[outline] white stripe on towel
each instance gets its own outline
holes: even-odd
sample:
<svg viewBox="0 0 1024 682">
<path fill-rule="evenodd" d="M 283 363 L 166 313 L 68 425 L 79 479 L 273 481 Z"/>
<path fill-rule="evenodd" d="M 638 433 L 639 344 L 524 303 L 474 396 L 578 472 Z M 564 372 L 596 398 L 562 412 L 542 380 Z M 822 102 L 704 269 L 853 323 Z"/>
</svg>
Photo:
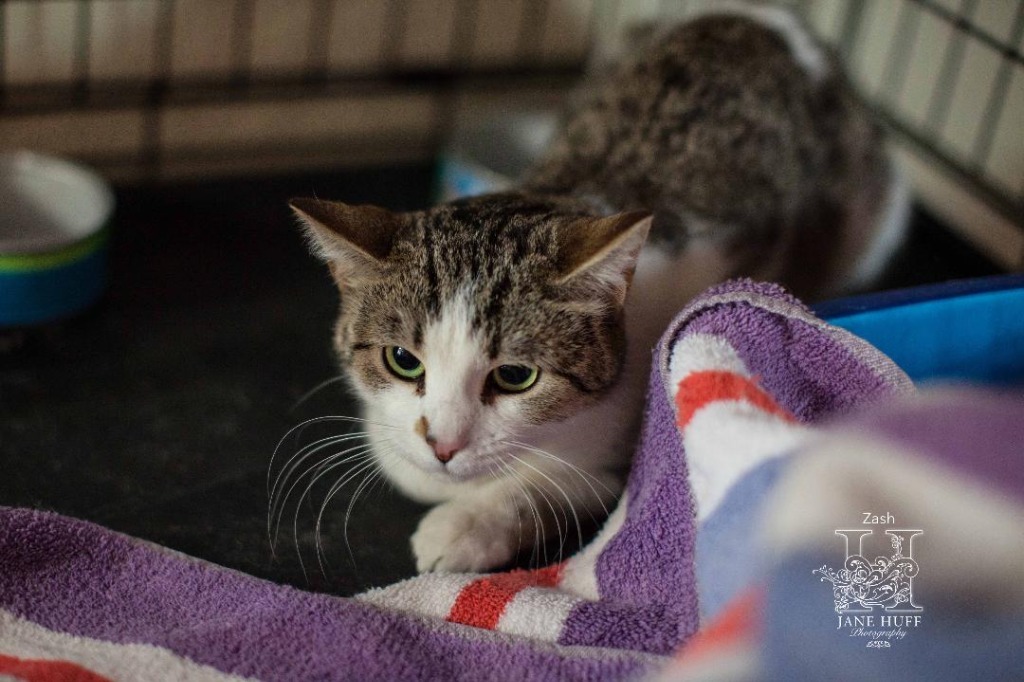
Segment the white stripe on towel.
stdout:
<svg viewBox="0 0 1024 682">
<path fill-rule="evenodd" d="M 673 348 L 670 363 L 670 378 L 673 395 L 679 384 L 686 376 L 699 371 L 722 371 L 734 373 L 747 378 L 751 375 L 745 364 L 733 347 L 722 338 L 707 334 L 695 333 L 686 336 L 676 342 Z"/>
<path fill-rule="evenodd" d="M 497 626 L 497 630 L 508 634 L 546 641 L 556 642 L 561 634 L 566 620 L 574 606 L 583 600 L 557 588 L 527 587 L 520 591 L 506 606 Z"/>
<path fill-rule="evenodd" d="M 597 600 L 600 596 L 596 571 L 596 564 L 599 557 L 611 540 L 620 530 L 627 516 L 628 504 L 628 494 L 624 492 L 615 508 L 594 540 L 566 563 L 559 586 L 562 589 L 589 600 Z"/>
<path fill-rule="evenodd" d="M 374 589 L 359 595 L 356 598 L 379 606 L 445 620 L 464 587 L 480 578 L 481 574 L 430 573 L 415 577 L 387 587 Z"/>
<path fill-rule="evenodd" d="M 251 679 L 228 674 L 206 665 L 201 665 L 164 648 L 140 643 L 120 644 L 53 631 L 30 621 L 22 619 L 0 608 L 0 653 L 22 659 L 40 659 L 71 662 L 100 675 L 116 680 L 187 680 L 201 682 L 225 682 Z"/>
<path fill-rule="evenodd" d="M 696 501 L 698 523 L 703 522 L 717 509 L 728 491 L 746 474 L 762 463 L 789 453 L 807 440 L 812 431 L 797 423 L 789 422 L 744 400 L 723 400 L 710 403 L 698 410 L 684 430 L 683 441 L 691 483 Z"/>
</svg>

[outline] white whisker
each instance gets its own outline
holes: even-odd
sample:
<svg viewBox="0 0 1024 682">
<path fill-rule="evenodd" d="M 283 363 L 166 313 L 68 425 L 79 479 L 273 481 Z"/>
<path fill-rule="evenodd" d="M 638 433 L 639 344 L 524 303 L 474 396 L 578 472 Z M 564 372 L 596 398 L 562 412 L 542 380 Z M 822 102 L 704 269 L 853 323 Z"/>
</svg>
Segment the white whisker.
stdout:
<svg viewBox="0 0 1024 682">
<path fill-rule="evenodd" d="M 564 466 L 578 475 L 590 489 L 598 503 L 602 508 L 605 518 L 610 513 L 601 495 L 590 481 L 594 482 L 606 491 L 610 497 L 615 498 L 617 494 L 592 474 L 564 459 L 543 450 L 518 441 L 500 441 L 501 443 L 522 449 L 543 457 Z M 591 514 L 592 520 L 598 520 Z"/>
<path fill-rule="evenodd" d="M 374 461 L 375 466 L 370 473 L 360 484 L 353 493 L 346 510 L 343 526 L 343 536 L 349 556 L 354 566 L 355 560 L 354 553 L 351 546 L 348 534 L 349 521 L 356 502 L 361 492 L 376 481 L 383 476 L 383 470 L 377 461 Z"/>
<path fill-rule="evenodd" d="M 300 397 L 291 407 L 288 411 L 294 411 L 308 400 L 314 395 L 328 386 L 335 383 L 345 380 L 345 375 L 340 375 L 328 379 L 320 383 Z"/>
<path fill-rule="evenodd" d="M 572 501 L 562 486 L 540 469 L 534 466 L 527 461 L 513 454 L 509 453 L 514 459 L 536 472 L 552 484 L 565 499 L 574 520 L 578 535 L 578 541 L 582 546 L 583 538 L 582 527 Z M 560 537 L 560 544 L 559 551 L 561 556 L 568 533 L 568 527 L 566 529 L 566 538 Z M 563 518 L 568 526 L 568 519 L 564 517 L 565 508 L 558 504 L 563 513 Z"/>
<path fill-rule="evenodd" d="M 322 470 L 313 477 L 297 501 L 293 517 L 292 530 L 299 562 L 304 576 L 308 580 L 298 541 L 298 519 L 302 503 L 318 480 L 345 462 L 338 462 Z M 342 480 L 346 480 L 353 475 L 353 471 L 363 468 L 373 456 L 368 446 L 367 447 L 363 450 L 345 461 L 350 461 L 354 459 L 357 463 L 354 469 L 350 469 L 344 476 Z"/>
<path fill-rule="evenodd" d="M 516 545 L 517 554 L 523 545 L 522 522 L 519 507 L 515 504 L 510 493 L 502 483 L 506 481 L 507 473 L 501 469 L 502 462 L 498 459 L 487 462 L 486 472 L 495 483 L 500 491 L 503 506 L 508 514 L 515 513 L 518 529 L 518 541 Z"/>
<path fill-rule="evenodd" d="M 304 461 L 314 454 L 333 445 L 357 439 L 370 437 L 365 431 L 360 433 L 345 434 L 327 437 L 306 445 L 295 453 L 284 465 L 276 478 L 270 490 L 270 503 L 272 508 L 274 504 L 274 498 L 278 491 L 279 486 L 284 484 L 296 469 L 300 467 Z"/>
<path fill-rule="evenodd" d="M 559 557 L 561 557 L 562 548 L 564 547 L 564 536 L 562 530 L 562 526 L 559 522 L 558 515 L 550 498 L 541 486 L 535 481 L 517 472 L 521 480 L 533 488 L 541 497 L 551 512 L 551 518 L 556 526 L 556 530 L 559 540 Z M 547 545 L 542 534 L 540 539 L 544 552 L 544 561 L 548 564 L 547 549 Z M 563 511 L 563 519 L 568 526 L 568 517 L 564 514 L 564 510 L 559 504 L 559 508 Z M 520 462 L 526 464 L 521 459 L 509 453 L 513 458 Z"/>
<path fill-rule="evenodd" d="M 321 539 L 321 527 L 324 513 L 332 498 L 350 481 L 369 469 L 379 466 L 372 455 L 367 460 L 361 463 L 332 485 L 321 504 L 316 520 L 314 534 L 316 555 L 322 574 L 326 575 L 326 569 L 324 563 L 324 554 Z M 353 495 L 354 500 L 366 479 L 364 478 Z"/>
<path fill-rule="evenodd" d="M 329 462 L 335 462 L 346 454 L 364 446 L 364 444 L 357 444 L 326 457 L 316 465 L 312 466 L 297 477 L 282 498 L 278 487 L 279 483 L 282 491 L 294 472 L 308 456 L 317 451 L 348 439 L 346 436 L 340 436 L 325 440 L 327 442 L 306 453 L 287 474 L 282 474 L 275 483 L 272 492 L 268 516 L 268 524 L 275 515 L 278 509 L 285 503 L 299 481 L 311 472 L 315 472 L 319 466 Z"/>
<path fill-rule="evenodd" d="M 540 558 L 540 551 L 544 552 L 544 563 L 547 564 L 546 546 L 541 541 L 543 534 L 543 523 L 531 495 L 522 482 L 520 474 L 509 464 L 501 462 L 502 467 L 511 482 L 516 485 L 522 498 L 526 501 L 533 520 L 534 532 L 530 562 L 534 566 Z"/>
<path fill-rule="evenodd" d="M 273 462 L 285 441 L 297 431 L 316 423 L 321 423 L 327 421 L 341 421 L 345 422 L 369 424 L 387 429 L 396 430 L 401 430 L 397 427 L 392 425 L 361 418 L 342 415 L 326 415 L 305 420 L 289 429 L 279 441 L 273 452 L 268 465 L 267 480 L 267 493 L 269 498 L 271 490 L 271 485 L 270 481 L 273 469 Z"/>
<path fill-rule="evenodd" d="M 353 461 L 357 461 L 372 455 L 372 445 L 359 444 L 328 456 L 315 467 L 311 467 L 296 477 L 272 510 L 270 518 L 270 526 L 274 527 L 273 518 L 277 516 L 276 529 L 272 534 L 271 541 L 272 548 L 276 547 L 282 518 L 288 501 L 295 489 L 304 478 L 308 476 L 312 477 L 311 481 L 296 504 L 297 513 L 302 501 L 312 485 L 328 471 Z"/>
</svg>

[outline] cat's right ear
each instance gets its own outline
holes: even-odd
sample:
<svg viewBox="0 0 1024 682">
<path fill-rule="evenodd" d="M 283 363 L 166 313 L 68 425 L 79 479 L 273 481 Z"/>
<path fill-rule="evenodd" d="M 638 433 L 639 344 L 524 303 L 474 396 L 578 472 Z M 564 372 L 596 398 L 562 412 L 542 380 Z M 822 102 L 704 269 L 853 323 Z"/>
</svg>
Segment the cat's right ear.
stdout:
<svg viewBox="0 0 1024 682">
<path fill-rule="evenodd" d="M 559 242 L 558 285 L 576 284 L 599 291 L 610 292 L 619 305 L 623 304 L 636 266 L 640 251 L 646 239 L 652 223 L 652 214 L 646 211 L 633 211 L 602 218 L 584 218 L 564 224 L 558 234 Z"/>
<path fill-rule="evenodd" d="M 373 276 L 381 262 L 390 252 L 396 236 L 404 224 L 400 216 L 385 209 L 369 205 L 354 206 L 338 202 L 309 198 L 299 198 L 290 200 L 289 205 L 302 224 L 311 244 L 313 252 L 328 264 L 335 279 L 341 288 Z"/>
</svg>

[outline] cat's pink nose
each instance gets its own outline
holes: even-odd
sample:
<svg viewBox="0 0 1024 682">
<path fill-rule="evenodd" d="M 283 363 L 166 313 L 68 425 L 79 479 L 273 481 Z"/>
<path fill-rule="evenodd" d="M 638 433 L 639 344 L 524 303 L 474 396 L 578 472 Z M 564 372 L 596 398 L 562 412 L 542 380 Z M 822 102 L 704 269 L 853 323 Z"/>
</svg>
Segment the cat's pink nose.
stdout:
<svg viewBox="0 0 1024 682">
<path fill-rule="evenodd" d="M 430 445 L 434 452 L 436 458 L 443 464 L 448 463 L 463 446 L 462 442 L 440 442 L 434 437 L 428 434 L 425 438 L 426 442 Z"/>
</svg>

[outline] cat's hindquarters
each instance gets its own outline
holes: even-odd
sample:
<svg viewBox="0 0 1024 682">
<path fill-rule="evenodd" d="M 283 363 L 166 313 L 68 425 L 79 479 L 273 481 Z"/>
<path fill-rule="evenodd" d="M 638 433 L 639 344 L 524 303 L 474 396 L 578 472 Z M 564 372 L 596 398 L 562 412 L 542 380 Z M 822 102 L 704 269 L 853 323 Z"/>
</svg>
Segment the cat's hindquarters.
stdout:
<svg viewBox="0 0 1024 682">
<path fill-rule="evenodd" d="M 879 209 L 875 210 L 868 237 L 850 272 L 843 282 L 839 283 L 838 293 L 865 289 L 877 283 L 897 251 L 903 244 L 906 238 L 909 226 L 912 202 L 910 187 L 907 179 L 895 161 L 891 159 L 888 175 L 888 181 L 884 199 Z"/>
<path fill-rule="evenodd" d="M 803 298 L 817 299 L 870 284 L 888 261 L 906 228 L 907 194 L 890 167 L 880 131 L 844 73 L 839 58 L 788 9 L 757 3 L 716 2 L 682 22 L 650 31 L 646 48 L 627 58 L 580 97 L 548 153 L 528 176 L 524 187 L 536 192 L 574 195 L 607 212 L 638 208 L 654 211 L 656 218 L 650 239 L 670 253 L 703 244 L 733 262 L 723 277 L 744 276 L 779 281 Z"/>
</svg>

